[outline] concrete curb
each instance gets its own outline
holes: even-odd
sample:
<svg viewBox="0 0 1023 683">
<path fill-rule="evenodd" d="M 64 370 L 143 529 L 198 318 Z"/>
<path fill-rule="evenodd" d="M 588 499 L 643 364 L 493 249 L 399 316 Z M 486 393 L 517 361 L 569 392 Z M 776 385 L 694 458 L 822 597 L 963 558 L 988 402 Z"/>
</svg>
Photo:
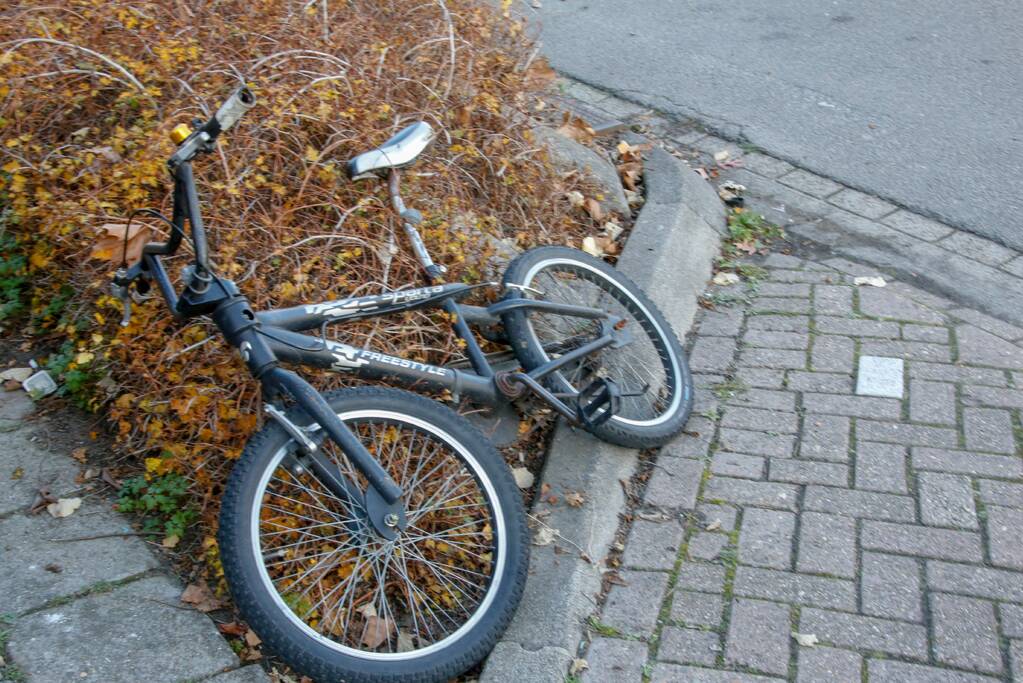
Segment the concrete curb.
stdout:
<svg viewBox="0 0 1023 683">
<path fill-rule="evenodd" d="M 578 508 L 537 499 L 531 512 L 561 534 L 554 544 L 532 548 L 529 576 L 521 605 L 509 629 L 488 658 L 479 682 L 493 683 L 511 680 L 562 683 L 583 639 L 586 618 L 594 612 L 604 569 L 603 561 L 612 546 L 626 502 L 623 486 L 637 470 L 638 451 L 612 446 L 560 422 L 551 445 L 541 479 L 560 500 L 571 491 L 583 493 L 586 502 Z M 725 212 L 713 188 L 672 155 L 657 147 L 646 155 L 644 174 L 647 198 L 617 266 L 648 293 L 680 336 L 688 331 L 696 311 L 697 299 L 710 277 L 713 260 L 719 251 Z"/>
</svg>

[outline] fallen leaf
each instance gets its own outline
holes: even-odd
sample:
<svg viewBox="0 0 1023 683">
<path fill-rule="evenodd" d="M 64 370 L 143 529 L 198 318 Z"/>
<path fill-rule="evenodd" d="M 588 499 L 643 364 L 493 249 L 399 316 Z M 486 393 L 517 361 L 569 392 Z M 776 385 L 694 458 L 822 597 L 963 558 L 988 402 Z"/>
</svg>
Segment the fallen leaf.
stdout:
<svg viewBox="0 0 1023 683">
<path fill-rule="evenodd" d="M 581 247 L 583 251 L 595 257 L 599 258 L 603 256 L 604 254 L 597 243 L 596 238 L 587 235 L 582 241 Z"/>
<path fill-rule="evenodd" d="M 554 542 L 554 540 L 557 534 L 557 530 L 545 525 L 540 528 L 535 535 L 532 543 L 537 546 L 547 546 Z"/>
<path fill-rule="evenodd" d="M 527 469 L 523 467 L 516 467 L 511 470 L 517 486 L 521 489 L 528 489 L 533 485 L 535 478 L 533 474 Z"/>
<path fill-rule="evenodd" d="M 363 633 L 361 640 L 364 645 L 371 649 L 379 647 L 390 635 L 394 629 L 394 621 L 374 615 L 367 618 Z"/>
<path fill-rule="evenodd" d="M 252 630 L 249 630 L 245 633 L 244 638 L 245 642 L 251 647 L 255 647 L 261 644 L 262 642 L 258 635 Z"/>
<path fill-rule="evenodd" d="M 577 492 L 569 492 L 565 494 L 565 501 L 569 506 L 578 508 L 582 506 L 585 501 L 585 499 L 583 495 Z"/>
<path fill-rule="evenodd" d="M 524 73 L 523 85 L 530 90 L 541 90 L 545 89 L 556 80 L 557 74 L 545 57 L 541 57 L 532 61 Z"/>
<path fill-rule="evenodd" d="M 84 464 L 86 461 L 87 449 L 84 447 L 80 447 L 73 450 L 70 456 L 77 461 Z"/>
<path fill-rule="evenodd" d="M 62 498 L 54 502 L 47 505 L 46 509 L 53 518 L 63 518 L 71 515 L 82 505 L 82 498 Z"/>
<path fill-rule="evenodd" d="M 22 386 L 21 382 L 13 379 L 9 379 L 2 382 L 2 386 L 5 391 L 14 391 L 18 389 Z"/>
<path fill-rule="evenodd" d="M 701 167 L 696 167 L 698 168 L 692 169 L 705 180 L 710 180 L 710 177 L 708 173 L 705 168 Z"/>
<path fill-rule="evenodd" d="M 577 191 L 571 191 L 566 193 L 566 197 L 573 208 L 577 208 L 582 207 L 585 201 L 585 197 L 581 192 Z"/>
<path fill-rule="evenodd" d="M 712 280 L 713 284 L 723 286 L 729 286 L 740 282 L 740 277 L 735 273 L 722 271 L 717 273 Z"/>
<path fill-rule="evenodd" d="M 248 629 L 246 625 L 238 622 L 230 622 L 226 623 L 222 623 L 217 625 L 218 630 L 223 634 L 240 637 L 244 635 Z"/>
<path fill-rule="evenodd" d="M 57 502 L 57 498 L 52 495 L 48 487 L 42 487 L 37 491 L 32 504 L 30 507 L 30 514 L 38 514 L 49 505 Z"/>
<path fill-rule="evenodd" d="M 757 252 L 759 245 L 755 240 L 747 240 L 745 241 L 741 241 L 734 244 L 735 248 L 746 253 L 751 255 Z"/>
<path fill-rule="evenodd" d="M 611 571 L 606 574 L 607 579 L 609 583 L 625 587 L 629 585 L 616 571 Z"/>
<path fill-rule="evenodd" d="M 605 233 L 610 239 L 615 240 L 621 235 L 624 230 L 621 225 L 613 221 L 608 221 L 603 227 Z"/>
<path fill-rule="evenodd" d="M 721 150 L 713 155 L 714 160 L 718 162 L 726 161 L 730 155 L 729 150 Z"/>
<path fill-rule="evenodd" d="M 587 198 L 584 203 L 584 208 L 586 211 L 594 221 L 599 222 L 603 220 L 604 216 L 603 210 L 599 202 L 595 199 L 591 198 Z"/>
<path fill-rule="evenodd" d="M 858 277 L 854 278 L 854 285 L 859 286 L 871 286 L 881 288 L 885 287 L 887 283 L 883 277 L 877 276 L 865 276 L 863 277 Z"/>
<path fill-rule="evenodd" d="M 404 631 L 398 630 L 397 637 L 396 649 L 399 653 L 412 651 L 416 648 L 411 634 Z"/>
<path fill-rule="evenodd" d="M 56 563 L 49 563 L 44 566 L 44 569 L 52 573 L 60 573 L 63 571 L 63 567 Z"/>
<path fill-rule="evenodd" d="M 16 481 L 21 479 L 24 475 L 24 468 L 20 467 L 15 468 L 11 475 L 10 479 Z"/>
<path fill-rule="evenodd" d="M 4 381 L 13 380 L 19 383 L 23 382 L 31 376 L 35 371 L 30 367 L 17 367 L 15 368 L 10 368 L 0 373 L 0 380 Z"/>
<path fill-rule="evenodd" d="M 815 634 L 804 634 L 796 632 L 792 632 L 792 636 L 800 646 L 808 647 L 812 647 L 818 644 L 819 640 Z"/>
<path fill-rule="evenodd" d="M 181 602 L 191 605 L 198 611 L 205 613 L 219 609 L 223 607 L 223 603 L 212 592 L 204 580 L 200 580 L 198 583 L 188 585 L 180 597 Z"/>
<path fill-rule="evenodd" d="M 94 244 L 90 256 L 95 259 L 106 260 L 119 266 L 123 258 L 130 265 L 140 260 L 144 246 L 150 241 L 153 231 L 149 226 L 139 223 L 133 223 L 129 231 L 127 224 L 110 223 L 100 226 L 101 234 Z M 125 252 L 125 237 L 127 231 L 127 247 Z"/>
<path fill-rule="evenodd" d="M 571 139 L 584 144 L 591 142 L 596 136 L 594 129 L 583 119 L 578 116 L 573 116 L 569 111 L 564 114 L 562 125 L 557 130 L 557 132 Z"/>
<path fill-rule="evenodd" d="M 722 525 L 721 521 L 719 519 L 715 519 L 715 520 L 708 524 L 705 528 L 705 530 L 710 531 L 715 531 L 721 529 Z"/>
<path fill-rule="evenodd" d="M 102 468 L 100 475 L 101 480 L 116 490 L 120 490 L 122 483 L 115 477 L 113 475 L 108 468 Z"/>
<path fill-rule="evenodd" d="M 164 538 L 162 542 L 161 541 L 161 546 L 168 549 L 172 549 L 176 547 L 180 541 L 180 536 L 173 534 Z"/>
<path fill-rule="evenodd" d="M 585 670 L 589 668 L 587 660 L 582 658 L 575 658 L 570 667 L 569 675 L 575 676 Z"/>
</svg>

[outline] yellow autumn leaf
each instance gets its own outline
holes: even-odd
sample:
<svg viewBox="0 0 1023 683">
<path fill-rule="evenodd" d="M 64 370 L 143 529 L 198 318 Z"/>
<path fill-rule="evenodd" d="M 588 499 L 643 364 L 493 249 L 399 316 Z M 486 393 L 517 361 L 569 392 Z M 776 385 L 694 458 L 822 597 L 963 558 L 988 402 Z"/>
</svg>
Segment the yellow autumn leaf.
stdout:
<svg viewBox="0 0 1023 683">
<path fill-rule="evenodd" d="M 158 472 L 161 468 L 163 463 L 163 459 L 155 457 L 145 458 L 145 468 L 148 473 L 154 473 Z"/>
<path fill-rule="evenodd" d="M 76 365 L 86 365 L 90 363 L 94 358 L 94 354 L 90 352 L 81 352 L 76 355 L 75 360 Z"/>
<path fill-rule="evenodd" d="M 305 152 L 305 159 L 310 162 L 315 162 L 319 160 L 319 152 L 311 146 L 307 146 Z"/>
</svg>

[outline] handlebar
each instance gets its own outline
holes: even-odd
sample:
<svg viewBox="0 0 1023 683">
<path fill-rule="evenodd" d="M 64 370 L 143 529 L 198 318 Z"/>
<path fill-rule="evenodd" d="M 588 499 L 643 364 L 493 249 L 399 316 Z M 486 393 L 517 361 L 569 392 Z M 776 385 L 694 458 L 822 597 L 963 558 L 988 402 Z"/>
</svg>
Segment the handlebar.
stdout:
<svg viewBox="0 0 1023 683">
<path fill-rule="evenodd" d="M 194 131 L 189 130 L 187 126 L 178 126 L 172 133 L 172 139 L 179 143 L 179 149 L 169 158 L 167 163 L 172 172 L 181 164 L 192 160 L 199 152 L 210 150 L 217 137 L 223 132 L 229 129 L 250 109 L 256 104 L 256 97 L 248 87 L 244 86 L 234 92 L 221 106 L 213 116 Z"/>
</svg>

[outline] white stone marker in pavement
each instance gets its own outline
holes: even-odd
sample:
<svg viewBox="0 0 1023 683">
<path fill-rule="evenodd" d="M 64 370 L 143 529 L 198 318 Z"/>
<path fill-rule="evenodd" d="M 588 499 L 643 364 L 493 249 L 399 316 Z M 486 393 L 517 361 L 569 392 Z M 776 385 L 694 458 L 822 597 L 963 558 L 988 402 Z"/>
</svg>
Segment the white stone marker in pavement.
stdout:
<svg viewBox="0 0 1023 683">
<path fill-rule="evenodd" d="M 902 359 L 889 357 L 861 356 L 859 360 L 859 366 L 856 389 L 857 394 L 862 395 L 899 398 L 903 398 L 904 382 L 903 377 L 904 363 Z"/>
</svg>

